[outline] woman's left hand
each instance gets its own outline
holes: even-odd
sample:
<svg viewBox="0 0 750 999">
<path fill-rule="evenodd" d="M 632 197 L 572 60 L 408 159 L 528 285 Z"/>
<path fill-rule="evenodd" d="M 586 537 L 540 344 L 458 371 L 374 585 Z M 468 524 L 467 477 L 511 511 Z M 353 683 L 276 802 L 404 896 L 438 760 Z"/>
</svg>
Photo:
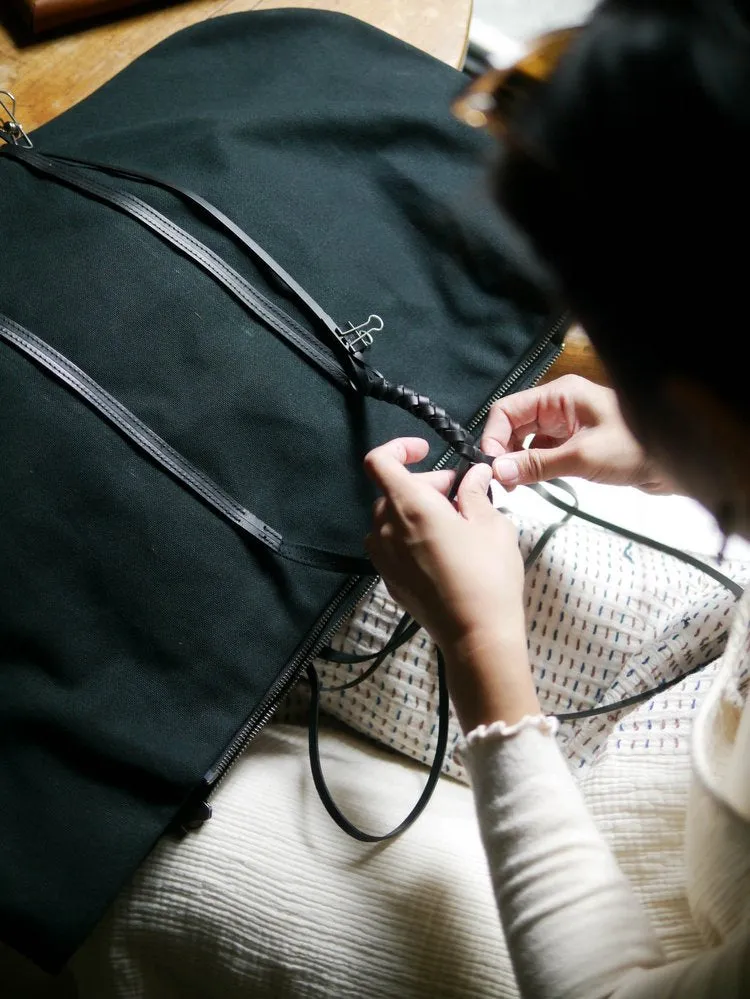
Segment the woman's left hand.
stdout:
<svg viewBox="0 0 750 999">
<path fill-rule="evenodd" d="M 491 477 L 490 466 L 478 465 L 470 469 L 461 483 L 454 504 L 446 498 L 453 479 L 452 471 L 410 473 L 405 465 L 423 460 L 428 451 L 427 442 L 419 438 L 398 438 L 372 450 L 365 458 L 365 469 L 384 494 L 374 504 L 373 530 L 366 540 L 367 550 L 392 595 L 431 635 L 445 656 L 451 694 L 464 730 L 502 718 L 510 724 L 524 713 L 537 713 L 538 705 L 528 665 L 522 596 L 524 576 L 515 528 L 506 517 L 494 509 L 486 494 Z"/>
</svg>

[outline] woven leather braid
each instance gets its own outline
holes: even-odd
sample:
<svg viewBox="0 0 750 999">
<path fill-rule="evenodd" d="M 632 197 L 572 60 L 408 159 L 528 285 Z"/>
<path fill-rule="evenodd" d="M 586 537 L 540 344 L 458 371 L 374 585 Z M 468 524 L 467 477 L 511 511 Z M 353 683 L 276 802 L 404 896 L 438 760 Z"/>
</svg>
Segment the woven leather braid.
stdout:
<svg viewBox="0 0 750 999">
<path fill-rule="evenodd" d="M 445 410 L 434 403 L 428 398 L 405 386 L 391 383 L 380 372 L 366 364 L 357 356 L 351 358 L 356 361 L 356 385 L 367 396 L 396 405 L 409 412 L 428 425 L 463 458 L 472 463 L 482 462 L 492 465 L 493 458 L 483 453 L 475 443 L 470 433 L 448 415 Z"/>
</svg>

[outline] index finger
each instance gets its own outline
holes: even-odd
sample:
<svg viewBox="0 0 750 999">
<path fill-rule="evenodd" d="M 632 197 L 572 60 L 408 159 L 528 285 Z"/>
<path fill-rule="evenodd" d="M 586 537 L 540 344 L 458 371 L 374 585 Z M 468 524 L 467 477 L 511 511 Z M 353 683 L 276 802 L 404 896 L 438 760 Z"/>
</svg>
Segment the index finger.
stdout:
<svg viewBox="0 0 750 999">
<path fill-rule="evenodd" d="M 411 475 L 405 465 L 421 461 L 427 455 L 429 448 L 427 441 L 421 438 L 404 437 L 391 440 L 373 449 L 365 456 L 364 465 L 366 472 L 379 488 L 391 498 L 400 493 L 411 484 Z"/>
<path fill-rule="evenodd" d="M 490 455 L 497 456 L 509 451 L 515 451 L 520 449 L 526 437 L 541 430 L 550 430 L 545 425 L 543 406 L 545 401 L 543 388 L 531 388 L 502 398 L 492 406 L 483 430 L 480 443 L 481 449 Z"/>
</svg>

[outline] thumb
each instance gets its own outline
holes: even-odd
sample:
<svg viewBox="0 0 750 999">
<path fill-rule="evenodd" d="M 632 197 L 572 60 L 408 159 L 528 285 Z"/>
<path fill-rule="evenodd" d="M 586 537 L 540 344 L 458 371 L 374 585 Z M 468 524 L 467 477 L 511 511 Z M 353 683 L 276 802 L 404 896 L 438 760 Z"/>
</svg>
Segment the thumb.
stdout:
<svg viewBox="0 0 750 999">
<path fill-rule="evenodd" d="M 488 464 L 481 463 L 473 466 L 466 474 L 459 487 L 456 499 L 456 504 L 459 511 L 466 519 L 473 519 L 484 516 L 488 513 L 495 513 L 494 508 L 488 498 L 487 493 L 492 477 L 492 472 Z"/>
<path fill-rule="evenodd" d="M 517 485 L 540 482 L 561 476 L 581 474 L 581 459 L 567 443 L 553 448 L 530 448 L 501 456 L 495 460 L 492 467 L 495 478 L 506 488 L 511 488 Z"/>
</svg>

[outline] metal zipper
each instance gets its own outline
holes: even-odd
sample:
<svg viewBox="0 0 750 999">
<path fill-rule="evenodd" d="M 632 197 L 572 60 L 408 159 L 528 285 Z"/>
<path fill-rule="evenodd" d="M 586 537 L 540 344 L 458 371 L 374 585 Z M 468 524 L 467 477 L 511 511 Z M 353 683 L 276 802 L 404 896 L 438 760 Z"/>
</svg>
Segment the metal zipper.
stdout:
<svg viewBox="0 0 750 999">
<path fill-rule="evenodd" d="M 275 682 L 263 702 L 237 732 L 219 759 L 204 775 L 199 785 L 182 808 L 175 824 L 183 832 L 199 828 L 211 815 L 211 808 L 207 801 L 227 774 L 229 770 L 247 746 L 269 722 L 281 700 L 299 678 L 303 666 L 323 648 L 336 631 L 346 611 L 376 586 L 379 580 L 373 579 L 363 584 L 364 577 L 357 576 L 349 579 L 321 615 L 308 639 L 289 662 Z"/>
<path fill-rule="evenodd" d="M 529 371 L 550 347 L 555 337 L 570 324 L 570 315 L 566 311 L 556 318 L 541 341 L 536 346 L 505 379 L 491 395 L 465 427 L 471 434 L 484 420 L 494 403 L 507 394 L 520 378 Z M 548 372 L 560 355 L 563 348 L 561 344 L 553 348 L 553 354 L 548 361 L 536 374 L 532 384 L 534 384 Z M 435 470 L 442 469 L 455 454 L 454 449 L 448 449 L 434 466 Z"/>
<path fill-rule="evenodd" d="M 271 719 L 280 701 L 298 679 L 303 666 L 319 652 L 336 632 L 346 610 L 374 589 L 379 580 L 375 579 L 363 585 L 363 577 L 353 577 L 342 588 L 323 613 L 308 639 L 289 662 L 263 702 L 243 725 L 217 762 L 204 776 L 197 790 L 182 809 L 177 825 L 185 832 L 199 827 L 212 815 L 207 799 L 214 792 L 239 756 Z M 557 318 L 531 353 L 510 373 L 478 411 L 466 427 L 470 432 L 483 421 L 492 405 L 508 391 L 543 355 L 554 339 L 570 320 L 565 312 Z M 536 375 L 535 381 L 542 377 L 552 366 L 562 350 L 561 345 Z M 450 448 L 435 464 L 434 469 L 441 469 L 455 452 Z"/>
</svg>

